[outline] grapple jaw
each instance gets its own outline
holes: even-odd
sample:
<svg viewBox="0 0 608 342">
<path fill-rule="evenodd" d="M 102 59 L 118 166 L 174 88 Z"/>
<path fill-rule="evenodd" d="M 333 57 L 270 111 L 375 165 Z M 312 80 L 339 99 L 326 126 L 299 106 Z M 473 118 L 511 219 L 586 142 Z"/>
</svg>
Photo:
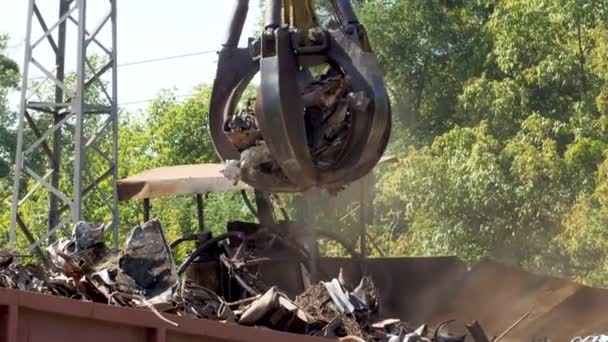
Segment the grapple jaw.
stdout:
<svg viewBox="0 0 608 342">
<path fill-rule="evenodd" d="M 210 126 L 213 142 L 220 157 L 239 170 L 230 174 L 260 190 L 287 192 L 304 191 L 311 188 L 339 189 L 367 174 L 379 160 L 384 152 L 390 135 L 391 117 L 389 100 L 377 59 L 371 51 L 364 29 L 357 21 L 349 1 L 335 1 L 335 7 L 341 20 L 341 27 L 335 30 L 326 30 L 317 26 L 315 17 L 284 22 L 290 11 L 305 12 L 288 0 L 274 0 L 270 5 L 266 28 L 260 37 L 251 43 L 249 49 L 238 49 L 235 44 L 225 44 L 220 54 L 210 109 Z M 255 102 L 255 110 L 249 107 L 237 114 L 235 110 L 244 89 L 257 72 L 260 72 L 260 84 Z M 240 1 L 231 28 L 234 42 L 234 27 L 242 29 L 243 9 L 248 1 Z M 240 125 L 249 117 L 251 125 Z M 312 8 L 310 0 L 303 7 Z"/>
</svg>

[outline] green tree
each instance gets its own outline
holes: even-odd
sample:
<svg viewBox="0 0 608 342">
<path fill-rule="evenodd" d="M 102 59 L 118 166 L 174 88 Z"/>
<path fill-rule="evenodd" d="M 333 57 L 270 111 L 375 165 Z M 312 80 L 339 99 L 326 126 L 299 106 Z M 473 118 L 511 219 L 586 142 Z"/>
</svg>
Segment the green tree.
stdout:
<svg viewBox="0 0 608 342">
<path fill-rule="evenodd" d="M 392 136 L 395 141 L 408 134 L 403 132 L 403 127 L 411 131 L 418 140 L 427 142 L 435 136 L 446 132 L 458 122 L 456 114 L 458 97 L 461 93 L 465 82 L 472 77 L 479 76 L 484 70 L 491 43 L 483 28 L 489 17 L 489 11 L 478 5 L 476 1 L 439 1 L 395 0 L 397 1 L 366 1 L 360 8 L 361 20 L 367 29 L 375 52 L 384 68 L 385 77 L 393 102 L 393 112 L 399 133 Z"/>
<path fill-rule="evenodd" d="M 14 130 L 15 120 L 15 113 L 8 108 L 8 100 L 7 96 L 9 91 L 17 89 L 19 78 L 19 69 L 17 63 L 7 57 L 5 53 L 8 40 L 8 36 L 4 35 L 0 35 L 0 125 L 0 179 L 6 177 L 11 169 L 14 156 L 15 144 L 15 134 Z"/>
<path fill-rule="evenodd" d="M 8 226 L 2 218 L 8 214 L 10 206 L 9 204 L 11 192 L 12 181 L 10 174 L 14 161 L 15 141 L 15 114 L 8 106 L 8 97 L 9 91 L 16 89 L 18 85 L 19 77 L 19 69 L 17 64 L 12 60 L 6 56 L 6 48 L 8 40 L 8 36 L 4 35 L 0 35 L 0 229 L 6 232 Z"/>
<path fill-rule="evenodd" d="M 491 2 L 491 6 L 481 6 L 475 1 L 423 2 L 399 0 L 389 2 L 370 1 L 363 8 L 364 17 L 378 23 L 370 30 L 375 46 L 384 65 L 391 90 L 396 102 L 396 118 L 402 125 L 395 131 L 401 136 L 410 136 L 404 126 L 413 131 L 413 147 L 406 149 L 394 140 L 393 151 L 401 155 L 401 162 L 382 175 L 376 200 L 377 210 L 383 213 L 376 224 L 399 233 L 390 238 L 401 237 L 411 254 L 456 254 L 471 262 L 487 255 L 532 269 L 574 277 L 596 284 L 608 283 L 601 271 L 605 265 L 602 249 L 607 240 L 599 231 L 606 206 L 603 196 L 604 179 L 601 175 L 607 152 L 606 117 L 606 5 L 600 1 L 543 1 L 505 0 Z M 400 105 L 400 96 L 421 101 L 419 108 L 413 100 L 406 108 Z M 425 80 L 441 80 L 420 91 L 420 76 Z M 424 119 L 422 123 L 407 118 L 411 111 Z M 399 222 L 394 229 L 388 227 L 395 219 Z"/>
</svg>

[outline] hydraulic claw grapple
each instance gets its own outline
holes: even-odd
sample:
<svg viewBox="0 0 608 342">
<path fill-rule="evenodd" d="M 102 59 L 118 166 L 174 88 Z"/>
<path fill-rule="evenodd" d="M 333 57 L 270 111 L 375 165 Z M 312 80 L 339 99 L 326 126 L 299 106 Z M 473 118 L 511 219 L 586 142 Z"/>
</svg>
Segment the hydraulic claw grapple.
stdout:
<svg viewBox="0 0 608 342">
<path fill-rule="evenodd" d="M 247 48 L 237 47 L 248 11 L 248 0 L 238 0 L 225 42 L 219 53 L 218 67 L 210 107 L 210 130 L 217 153 L 227 164 L 225 173 L 228 177 L 241 180 L 258 189 L 267 191 L 298 192 L 312 188 L 339 189 L 367 174 L 381 158 L 389 139 L 391 124 L 390 102 L 378 62 L 371 49 L 365 30 L 358 20 L 349 0 L 332 0 L 337 22 L 334 28 L 322 28 L 316 15 L 313 0 L 270 0 L 263 30 L 259 37 L 251 39 Z M 241 99 L 254 77 L 258 72 L 260 77 L 256 95 L 248 99 Z"/>
</svg>

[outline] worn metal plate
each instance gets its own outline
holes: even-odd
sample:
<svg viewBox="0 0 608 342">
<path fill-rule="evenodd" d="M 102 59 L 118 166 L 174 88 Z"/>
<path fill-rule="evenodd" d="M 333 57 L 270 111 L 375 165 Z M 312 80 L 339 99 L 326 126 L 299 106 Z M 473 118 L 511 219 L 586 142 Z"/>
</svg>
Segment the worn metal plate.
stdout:
<svg viewBox="0 0 608 342">
<path fill-rule="evenodd" d="M 249 186 L 241 182 L 236 185 L 222 174 L 225 167 L 223 164 L 198 164 L 196 165 L 183 165 L 159 168 L 147 170 L 139 174 L 131 176 L 118 182 L 118 187 L 119 199 L 122 201 L 134 199 L 139 199 L 190 194 L 195 194 L 221 192 L 230 192 L 250 189 Z"/>
<path fill-rule="evenodd" d="M 165 314 L 171 321 L 178 323 L 177 327 L 165 323 L 148 310 L 112 306 L 26 292 L 8 289 L 0 289 L 0 341 L 13 342 L 81 341 L 101 342 L 114 341 L 145 342 L 176 342 L 197 341 L 220 342 L 279 341 L 302 342 L 321 342 L 327 339 L 278 332 L 265 329 L 253 328 L 237 325 Z"/>
</svg>

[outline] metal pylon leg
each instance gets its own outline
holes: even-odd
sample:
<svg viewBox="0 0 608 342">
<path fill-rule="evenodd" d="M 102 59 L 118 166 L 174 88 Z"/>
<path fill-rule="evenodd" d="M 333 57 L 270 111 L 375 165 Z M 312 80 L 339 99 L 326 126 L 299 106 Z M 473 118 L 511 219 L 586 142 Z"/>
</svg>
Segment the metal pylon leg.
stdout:
<svg viewBox="0 0 608 342">
<path fill-rule="evenodd" d="M 116 14 L 117 0 L 96 1 L 78 0 L 56 0 L 54 9 L 49 1 L 29 0 L 19 119 L 11 221 L 9 240 L 11 250 L 22 249 L 26 253 L 36 251 L 40 254 L 43 246 L 59 232 L 67 230 L 67 225 L 83 219 L 92 221 L 111 220 L 114 234 L 114 246 L 118 244 L 117 170 L 118 126 L 117 87 Z M 17 226 L 23 234 L 24 240 L 17 233 Z M 41 200 L 47 199 L 48 205 L 41 204 Z M 55 57 L 49 61 L 49 54 Z"/>
</svg>

